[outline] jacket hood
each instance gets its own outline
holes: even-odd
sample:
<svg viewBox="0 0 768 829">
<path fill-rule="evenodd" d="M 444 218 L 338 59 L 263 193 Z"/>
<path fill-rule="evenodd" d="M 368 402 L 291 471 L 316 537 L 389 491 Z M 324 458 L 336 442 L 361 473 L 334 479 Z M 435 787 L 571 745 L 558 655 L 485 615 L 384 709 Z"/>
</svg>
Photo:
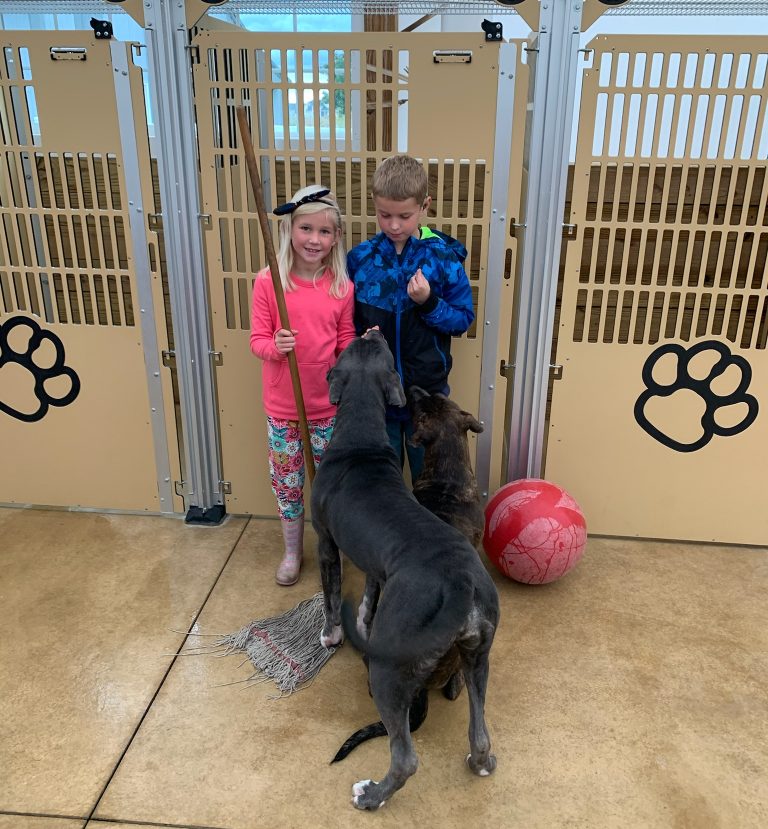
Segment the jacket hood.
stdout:
<svg viewBox="0 0 768 829">
<path fill-rule="evenodd" d="M 457 240 L 444 233 L 423 225 L 420 229 L 420 241 L 429 244 L 443 244 L 448 248 L 456 255 L 460 262 L 464 262 L 467 256 L 467 249 Z"/>
</svg>

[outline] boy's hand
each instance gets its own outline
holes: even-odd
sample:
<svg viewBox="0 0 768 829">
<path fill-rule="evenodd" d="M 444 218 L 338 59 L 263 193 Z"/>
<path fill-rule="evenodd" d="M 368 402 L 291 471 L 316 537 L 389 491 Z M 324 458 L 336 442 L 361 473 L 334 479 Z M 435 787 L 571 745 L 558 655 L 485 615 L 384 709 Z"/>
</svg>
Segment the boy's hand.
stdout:
<svg viewBox="0 0 768 829">
<path fill-rule="evenodd" d="M 420 267 L 408 282 L 407 290 L 408 296 L 416 303 L 420 305 L 427 301 L 431 293 L 431 289 L 428 280 L 424 277 Z"/>
<path fill-rule="evenodd" d="M 295 348 L 295 335 L 297 334 L 297 330 L 280 329 L 274 333 L 275 344 L 278 351 L 281 355 L 286 355 Z"/>
</svg>

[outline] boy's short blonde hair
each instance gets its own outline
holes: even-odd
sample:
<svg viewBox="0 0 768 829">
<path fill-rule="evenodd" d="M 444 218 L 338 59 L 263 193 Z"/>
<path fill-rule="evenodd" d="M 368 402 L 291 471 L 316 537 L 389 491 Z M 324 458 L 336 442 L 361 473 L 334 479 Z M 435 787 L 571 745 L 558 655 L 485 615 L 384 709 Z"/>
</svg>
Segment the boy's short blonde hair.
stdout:
<svg viewBox="0 0 768 829">
<path fill-rule="evenodd" d="M 373 197 L 380 197 L 396 201 L 405 201 L 413 198 L 421 205 L 428 196 L 428 181 L 427 174 L 422 164 L 414 158 L 407 155 L 396 155 L 388 158 L 381 163 L 374 173 L 371 188 Z"/>
</svg>

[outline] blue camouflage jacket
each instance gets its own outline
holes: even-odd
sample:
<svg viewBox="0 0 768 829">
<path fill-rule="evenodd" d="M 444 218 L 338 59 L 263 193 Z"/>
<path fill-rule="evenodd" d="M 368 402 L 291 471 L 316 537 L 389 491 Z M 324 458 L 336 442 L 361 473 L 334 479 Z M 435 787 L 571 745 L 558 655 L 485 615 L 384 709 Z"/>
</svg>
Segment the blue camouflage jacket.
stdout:
<svg viewBox="0 0 768 829">
<path fill-rule="evenodd" d="M 443 233 L 422 226 L 420 238 L 409 237 L 402 252 L 398 255 L 392 242 L 382 232 L 352 249 L 348 255 L 348 269 L 355 286 L 355 325 L 358 335 L 377 324 L 386 338 L 405 389 L 415 384 L 431 393 L 447 391 L 447 382 L 452 363 L 450 351 L 451 337 L 463 334 L 473 322 L 474 314 L 470 284 L 462 264 L 468 253 L 462 244 Z M 407 283 L 419 268 L 430 284 L 431 293 L 425 304 L 419 305 L 408 298 Z"/>
</svg>

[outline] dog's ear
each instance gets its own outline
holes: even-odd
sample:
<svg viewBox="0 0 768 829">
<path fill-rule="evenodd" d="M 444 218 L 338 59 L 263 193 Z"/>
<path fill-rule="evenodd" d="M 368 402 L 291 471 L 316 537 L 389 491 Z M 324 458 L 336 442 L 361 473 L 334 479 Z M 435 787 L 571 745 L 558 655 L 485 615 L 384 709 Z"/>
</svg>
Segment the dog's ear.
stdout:
<svg viewBox="0 0 768 829">
<path fill-rule="evenodd" d="M 435 441 L 437 436 L 436 431 L 430 424 L 431 422 L 430 418 L 421 416 L 414 420 L 414 430 L 408 441 L 412 446 L 426 446 Z"/>
<path fill-rule="evenodd" d="M 336 405 L 340 402 L 343 388 L 346 383 L 346 375 L 334 367 L 327 374 L 327 380 L 329 388 L 329 400 L 331 404 Z"/>
<path fill-rule="evenodd" d="M 397 372 L 393 370 L 388 372 L 384 380 L 385 399 L 388 404 L 393 406 L 402 407 L 406 405 L 406 399 L 400 378 Z"/>
<path fill-rule="evenodd" d="M 408 389 L 407 396 L 410 404 L 416 404 L 426 397 L 429 397 L 429 393 L 419 386 L 411 385 Z"/>
<path fill-rule="evenodd" d="M 419 405 L 424 399 L 428 399 L 430 395 L 420 387 L 411 384 L 406 391 L 407 406 L 413 417 L 418 409 Z"/>
<path fill-rule="evenodd" d="M 465 431 L 469 430 L 475 433 L 482 433 L 484 429 L 483 425 L 471 414 L 462 410 L 461 414 L 462 416 L 462 427 Z"/>
</svg>

